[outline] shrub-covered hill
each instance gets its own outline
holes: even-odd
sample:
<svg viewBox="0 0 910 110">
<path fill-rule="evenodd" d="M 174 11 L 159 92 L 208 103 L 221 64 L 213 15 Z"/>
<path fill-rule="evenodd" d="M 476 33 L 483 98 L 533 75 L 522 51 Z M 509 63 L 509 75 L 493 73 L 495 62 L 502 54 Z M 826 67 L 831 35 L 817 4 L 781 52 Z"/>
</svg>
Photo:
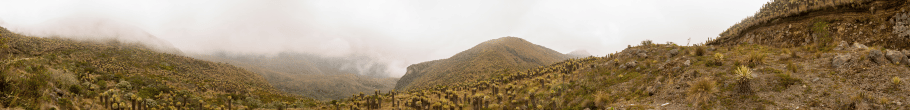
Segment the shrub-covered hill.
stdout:
<svg viewBox="0 0 910 110">
<path fill-rule="evenodd" d="M 393 89 L 398 78 L 394 78 L 369 76 L 371 74 L 381 74 L 379 69 L 385 69 L 384 65 L 376 64 L 370 65 L 369 70 L 351 71 L 358 68 L 340 68 L 343 67 L 351 67 L 351 64 L 363 64 L 365 63 L 342 59 L 336 59 L 321 57 L 313 55 L 283 53 L 278 55 L 270 57 L 256 56 L 244 56 L 240 55 L 236 56 L 220 55 L 191 55 L 192 57 L 216 62 L 222 62 L 234 65 L 259 74 L 267 80 L 277 89 L 286 92 L 300 95 L 321 100 L 327 100 L 347 98 L 352 94 L 363 92 L 371 92 L 375 90 L 387 91 Z M 361 74 L 358 72 L 366 72 Z"/>
<path fill-rule="evenodd" d="M 37 109 L 116 109 L 120 108 L 195 109 L 243 108 L 260 107 L 284 107 L 290 105 L 302 105 L 313 102 L 313 100 L 285 94 L 272 87 L 259 75 L 227 64 L 204 61 L 178 55 L 155 52 L 139 44 L 119 42 L 114 40 L 105 42 L 87 41 L 79 41 L 57 38 L 45 38 L 26 36 L 10 32 L 4 28 L 0 28 L 0 39 L 3 47 L 0 52 L 0 106 L 14 108 Z"/>
<path fill-rule="evenodd" d="M 764 5 L 754 16 L 748 17 L 721 33 L 718 39 L 708 42 L 708 45 L 724 45 L 729 46 L 748 43 L 779 47 L 796 47 L 810 45 L 824 50 L 829 49 L 840 42 L 857 43 L 869 45 L 878 45 L 887 48 L 905 49 L 910 47 L 910 25 L 910 1 L 903 0 L 779 0 L 775 0 Z"/>
<path fill-rule="evenodd" d="M 485 79 L 458 82 L 444 86 L 410 89 L 406 91 L 379 91 L 363 94 L 354 94 L 352 98 L 334 101 L 315 107 L 321 109 L 332 109 L 336 107 L 346 109 L 558 109 L 758 109 L 907 109 L 910 95 L 907 80 L 910 69 L 907 63 L 880 62 L 877 60 L 887 60 L 907 58 L 906 54 L 902 56 L 877 55 L 877 48 L 863 47 L 843 47 L 847 49 L 827 52 L 811 51 L 801 47 L 783 48 L 758 45 L 716 46 L 678 46 L 674 44 L 653 44 L 644 41 L 642 45 L 628 48 L 618 53 L 611 54 L 605 57 L 590 57 L 566 60 L 546 66 L 511 72 L 496 73 Z M 841 57 L 836 54 L 851 55 L 846 57 Z"/>
<path fill-rule="evenodd" d="M 399 79 L 395 87 L 396 90 L 408 90 L 412 88 L 417 88 L 432 87 L 438 85 L 444 85 L 457 82 L 466 81 L 485 78 L 494 73 L 513 72 L 550 64 L 570 58 L 569 56 L 539 45 L 534 44 L 520 38 L 514 37 L 504 37 L 486 41 L 467 50 L 461 52 L 449 58 L 431 61 L 410 65 L 407 69 L 407 73 Z"/>
</svg>

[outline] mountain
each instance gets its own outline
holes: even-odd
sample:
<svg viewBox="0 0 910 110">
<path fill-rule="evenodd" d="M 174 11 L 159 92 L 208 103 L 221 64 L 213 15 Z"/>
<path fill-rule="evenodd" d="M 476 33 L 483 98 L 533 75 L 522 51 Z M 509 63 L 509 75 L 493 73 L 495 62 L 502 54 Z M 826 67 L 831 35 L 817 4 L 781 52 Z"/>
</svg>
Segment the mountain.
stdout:
<svg viewBox="0 0 910 110">
<path fill-rule="evenodd" d="M 910 2 L 903 0 L 834 0 L 824 1 L 802 0 L 775 0 L 766 4 L 754 16 L 748 17 L 725 31 L 718 38 L 692 46 L 680 46 L 672 43 L 656 44 L 644 40 L 639 46 L 631 46 L 619 52 L 600 57 L 589 57 L 565 60 L 552 64 L 520 71 L 494 73 L 488 78 L 452 82 L 445 85 L 425 88 L 411 88 L 406 91 L 360 96 L 344 100 L 334 105 L 323 104 L 316 107 L 335 107 L 359 109 L 578 109 L 671 109 L 729 109 L 736 110 L 759 109 L 802 109 L 849 110 L 908 109 L 907 99 L 910 85 L 907 81 L 910 71 L 910 27 L 910 10 Z M 445 59 L 412 65 L 413 69 L 418 70 L 445 63 Z"/>
<path fill-rule="evenodd" d="M 515 37 L 505 37 L 486 41 L 446 59 L 435 60 L 411 65 L 407 67 L 407 73 L 396 83 L 395 90 L 407 90 L 411 88 L 417 88 L 432 87 L 436 85 L 446 85 L 450 83 L 486 78 L 496 73 L 515 72 L 524 70 L 530 68 L 547 65 L 570 58 L 568 56 L 542 46 L 531 43 L 523 39 Z"/>
<path fill-rule="evenodd" d="M 285 107 L 289 104 L 302 106 L 315 103 L 315 100 L 285 93 L 273 87 L 260 75 L 228 64 L 205 61 L 170 53 L 163 53 L 142 44 L 117 42 L 102 42 L 75 40 L 69 38 L 51 37 L 44 38 L 24 35 L 11 32 L 5 28 L 0 28 L 0 60 L 0 95 L 0 107 L 6 107 L 32 109 L 118 109 L 136 107 L 163 109 L 218 109 L 223 107 L 238 108 L 270 108 Z"/>
<path fill-rule="evenodd" d="M 322 100 L 329 100 L 347 98 L 353 94 L 373 92 L 377 90 L 384 91 L 388 91 L 393 89 L 398 78 L 392 78 L 384 76 L 386 67 L 384 64 L 372 62 L 366 57 L 359 57 L 355 56 L 344 58 L 322 57 L 317 55 L 293 53 L 281 53 L 275 56 L 235 55 L 221 53 L 210 55 L 191 55 L 192 57 L 216 62 L 221 62 L 231 64 L 262 75 L 268 81 L 277 88 L 282 91 Z"/>
</svg>

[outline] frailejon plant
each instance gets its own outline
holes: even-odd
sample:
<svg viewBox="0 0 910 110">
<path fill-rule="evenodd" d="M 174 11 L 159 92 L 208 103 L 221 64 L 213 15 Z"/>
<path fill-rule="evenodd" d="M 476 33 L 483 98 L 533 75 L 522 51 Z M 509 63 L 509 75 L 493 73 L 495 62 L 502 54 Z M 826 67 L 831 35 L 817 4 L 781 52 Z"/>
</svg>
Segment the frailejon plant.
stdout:
<svg viewBox="0 0 910 110">
<path fill-rule="evenodd" d="M 738 90 L 741 93 L 750 93 L 751 91 L 750 83 L 751 79 L 753 79 L 752 75 L 752 71 L 748 67 L 744 66 L 740 66 L 734 70 L 734 72 L 736 75 L 736 79 L 739 87 Z"/>
</svg>

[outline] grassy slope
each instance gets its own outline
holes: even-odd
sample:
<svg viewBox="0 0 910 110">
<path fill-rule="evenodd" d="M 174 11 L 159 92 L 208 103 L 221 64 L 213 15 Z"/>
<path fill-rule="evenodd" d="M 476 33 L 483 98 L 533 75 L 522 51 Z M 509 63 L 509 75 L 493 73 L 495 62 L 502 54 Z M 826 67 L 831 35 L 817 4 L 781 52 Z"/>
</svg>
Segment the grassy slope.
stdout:
<svg viewBox="0 0 910 110">
<path fill-rule="evenodd" d="M 492 74 L 519 71 L 526 69 L 549 64 L 567 59 L 568 56 L 542 46 L 536 45 L 517 37 L 504 37 L 502 38 L 486 41 L 470 49 L 461 52 L 449 58 L 421 63 L 409 66 L 408 71 L 396 84 L 396 90 L 407 90 L 411 88 L 417 88 L 430 87 L 436 85 L 443 85 L 458 82 L 485 78 Z"/>
<path fill-rule="evenodd" d="M 851 69 L 833 68 L 830 63 L 834 54 L 867 54 L 868 51 L 835 51 L 814 53 L 800 48 L 779 48 L 756 45 L 745 45 L 726 47 L 712 47 L 714 51 L 706 50 L 702 56 L 696 55 L 697 49 L 710 47 L 693 47 L 662 44 L 649 44 L 645 46 L 633 47 L 607 57 L 591 57 L 567 60 L 547 66 L 543 66 L 525 71 L 493 74 L 490 78 L 422 89 L 414 89 L 392 93 L 383 90 L 378 98 L 372 93 L 343 100 L 337 105 L 318 105 L 317 108 L 332 108 L 336 106 L 343 108 L 366 108 L 371 104 L 369 100 L 377 99 L 381 101 L 381 108 L 425 108 L 434 109 L 457 108 L 528 109 L 554 109 L 615 108 L 638 109 L 656 108 L 665 109 L 842 109 L 864 108 L 871 109 L 898 108 L 910 108 L 907 104 L 897 104 L 897 102 L 907 102 L 908 90 L 905 76 L 910 75 L 908 65 L 904 64 L 877 64 L 867 59 L 856 59 Z M 754 76 L 746 86 L 737 79 L 736 67 L 747 66 Z M 635 67 L 621 68 L 626 62 L 638 62 Z M 666 53 L 673 49 L 679 49 L 679 55 L 672 56 Z M 640 57 L 637 53 L 645 53 L 649 57 Z M 683 64 L 687 61 L 691 61 L 689 67 Z M 749 60 L 762 62 L 752 64 Z M 902 82 L 893 82 L 895 77 Z M 708 64 L 717 61 L 721 64 Z M 399 104 L 391 104 L 396 100 Z"/>
<path fill-rule="evenodd" d="M 214 63 L 177 55 L 155 52 L 136 44 L 113 42 L 105 42 L 101 43 L 76 41 L 56 38 L 42 38 L 19 35 L 2 29 L 3 45 L 7 47 L 2 49 L 2 71 L 3 81 L 0 85 L 2 95 L 0 105 L 7 107 L 40 108 L 61 108 L 101 109 L 103 104 L 99 101 L 103 97 L 111 98 L 116 97 L 117 101 L 129 106 L 138 104 L 128 102 L 138 98 L 147 99 L 139 102 L 155 102 L 157 108 L 165 108 L 170 106 L 181 107 L 203 107 L 207 105 L 223 105 L 227 100 L 227 96 L 231 96 L 235 100 L 245 102 L 235 104 L 234 108 L 246 105 L 264 107 L 272 102 L 298 102 L 300 106 L 313 100 L 287 95 L 275 89 L 257 74 L 224 63 Z M 176 102 L 189 103 L 189 105 L 176 104 Z M 208 108 L 216 108 L 220 106 L 208 106 Z"/>
<path fill-rule="evenodd" d="M 561 109 L 608 108 L 645 109 L 651 108 L 666 109 L 908 109 L 910 105 L 904 103 L 908 102 L 906 76 L 910 75 L 908 64 L 878 63 L 868 56 L 874 50 L 897 50 L 908 49 L 907 38 L 896 37 L 891 33 L 893 22 L 885 22 L 894 15 L 907 12 L 907 1 L 865 0 L 823 2 L 814 3 L 802 0 L 793 1 L 775 1 L 765 6 L 756 16 L 748 18 L 721 34 L 721 38 L 707 42 L 710 46 L 679 46 L 668 44 L 643 44 L 606 57 L 593 57 L 569 60 L 523 72 L 494 73 L 491 78 L 428 88 L 365 96 L 345 100 L 337 105 L 318 105 L 323 108 L 341 107 L 346 108 L 366 108 L 371 104 L 369 100 L 380 99 L 382 108 L 480 108 L 503 109 L 548 108 Z M 839 41 L 870 45 L 872 48 L 839 50 L 834 50 Z M 850 55 L 846 67 L 836 68 L 831 65 L 835 56 Z M 752 79 L 742 80 L 735 70 L 745 65 L 752 74 Z M 674 56 L 666 54 L 673 49 L 679 49 L 679 55 Z M 625 68 L 620 67 L 629 62 L 637 62 L 636 66 Z M 638 53 L 645 53 L 649 57 L 640 57 Z M 705 50 L 699 56 L 697 50 Z"/>
</svg>

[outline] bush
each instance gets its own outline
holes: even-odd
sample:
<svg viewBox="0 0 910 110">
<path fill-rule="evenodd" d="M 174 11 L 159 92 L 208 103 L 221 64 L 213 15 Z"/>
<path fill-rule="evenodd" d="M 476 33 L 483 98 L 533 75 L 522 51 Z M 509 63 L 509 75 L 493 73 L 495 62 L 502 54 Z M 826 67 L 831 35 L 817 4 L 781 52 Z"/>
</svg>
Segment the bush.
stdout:
<svg viewBox="0 0 910 110">
<path fill-rule="evenodd" d="M 724 58 L 724 55 L 719 53 L 715 53 L 713 57 L 713 59 L 709 60 L 706 64 L 706 66 L 722 66 L 723 64 L 722 62 Z"/>
<path fill-rule="evenodd" d="M 787 69 L 788 70 L 792 72 L 797 72 L 799 69 L 799 67 L 795 64 L 792 63 L 794 62 L 788 62 L 786 67 Z"/>
<path fill-rule="evenodd" d="M 695 55 L 698 56 L 703 56 L 706 52 L 707 51 L 703 48 L 705 47 L 696 46 Z"/>
<path fill-rule="evenodd" d="M 123 81 L 121 80 L 120 82 L 116 84 L 116 87 L 121 88 L 119 89 L 130 90 L 132 87 L 131 83 L 127 82 L 128 81 Z"/>
<path fill-rule="evenodd" d="M 687 93 L 691 101 L 697 103 L 701 103 L 710 98 L 712 94 L 713 94 L 718 91 L 716 88 L 716 81 L 713 80 L 709 78 L 702 78 L 700 79 L 689 83 L 689 88 L 687 89 Z"/>
<path fill-rule="evenodd" d="M 79 94 L 83 94 L 84 88 L 82 86 L 78 85 L 70 85 L 70 87 L 68 89 L 70 93 Z"/>
<path fill-rule="evenodd" d="M 642 47 L 643 46 L 648 46 L 653 45 L 653 44 L 652 40 L 647 40 L 647 39 L 641 42 Z"/>
<path fill-rule="evenodd" d="M 763 60 L 764 60 L 766 56 L 764 54 L 756 53 L 751 53 L 753 54 L 749 54 L 747 61 L 748 61 L 748 65 L 750 68 L 754 68 L 756 66 L 763 64 Z"/>
<path fill-rule="evenodd" d="M 800 83 L 801 81 L 800 79 L 794 78 L 788 73 L 779 73 L 775 76 L 779 77 L 777 78 L 778 82 L 778 86 L 776 87 L 775 88 L 776 91 L 781 91 L 787 89 L 789 86 Z"/>
<path fill-rule="evenodd" d="M 892 78 L 891 83 L 894 85 L 900 85 L 902 81 L 899 77 L 896 76 Z"/>
</svg>

